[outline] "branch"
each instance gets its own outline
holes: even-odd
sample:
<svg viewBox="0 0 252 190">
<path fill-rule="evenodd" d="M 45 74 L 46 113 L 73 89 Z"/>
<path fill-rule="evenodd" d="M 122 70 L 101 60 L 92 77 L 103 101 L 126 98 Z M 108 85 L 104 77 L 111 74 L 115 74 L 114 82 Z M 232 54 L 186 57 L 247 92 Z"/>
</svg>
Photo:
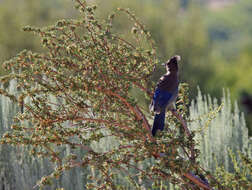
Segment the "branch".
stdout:
<svg viewBox="0 0 252 190">
<path fill-rule="evenodd" d="M 193 182 L 197 185 L 205 190 L 209 190 L 213 189 L 211 188 L 205 184 L 203 183 L 205 182 L 201 182 L 203 181 L 197 178 L 192 174 L 188 173 L 186 173 L 182 175 L 184 175 L 184 176 Z"/>
<path fill-rule="evenodd" d="M 181 123 L 188 137 L 192 135 L 191 134 L 188 128 L 186 123 L 180 115 L 179 115 L 175 109 L 172 109 L 170 110 L 175 117 L 179 120 L 180 120 Z"/>
<path fill-rule="evenodd" d="M 171 110 L 172 114 L 180 121 L 185 131 L 187 136 L 190 137 L 191 135 L 191 134 L 187 126 L 187 124 L 182 117 L 178 114 L 176 110 L 172 109 Z M 195 161 L 195 154 L 194 147 L 191 147 L 191 155 L 190 159 L 194 161 Z"/>
<path fill-rule="evenodd" d="M 144 120 L 143 125 L 148 132 L 149 130 L 149 133 L 147 134 L 149 138 L 152 142 L 155 142 L 155 140 L 152 135 L 151 132 L 150 125 L 149 125 L 147 120 L 140 110 L 137 106 L 135 107 L 134 107 L 124 98 L 118 94 L 114 92 L 113 92 L 110 90 L 106 90 L 99 87 L 97 87 L 97 89 L 104 93 L 108 95 L 111 95 L 116 97 L 124 103 L 122 104 L 125 104 L 134 114 L 139 120 Z"/>
<path fill-rule="evenodd" d="M 187 173 L 183 174 L 184 176 L 196 184 L 200 187 L 207 190 L 211 190 L 211 188 L 206 185 L 200 180 L 196 178 L 195 177 L 194 175 Z M 181 123 L 188 137 L 192 136 L 191 135 L 191 134 L 188 128 L 187 124 L 182 117 L 178 114 L 176 110 L 172 109 L 171 111 L 174 116 L 179 120 L 180 120 Z M 191 158 L 194 162 L 195 160 L 195 156 L 194 147 L 192 147 L 191 150 L 191 155 L 192 153 L 190 160 Z"/>
</svg>

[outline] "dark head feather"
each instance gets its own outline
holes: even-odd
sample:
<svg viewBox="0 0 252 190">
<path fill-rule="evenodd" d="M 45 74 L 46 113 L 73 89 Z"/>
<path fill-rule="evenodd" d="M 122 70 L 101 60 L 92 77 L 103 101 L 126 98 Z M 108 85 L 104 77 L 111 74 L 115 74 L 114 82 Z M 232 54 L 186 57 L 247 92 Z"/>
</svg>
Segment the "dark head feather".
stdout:
<svg viewBox="0 0 252 190">
<path fill-rule="evenodd" d="M 176 55 L 172 57 L 165 63 L 165 67 L 166 65 L 169 69 L 169 71 L 177 71 L 178 69 L 178 61 L 182 60 L 180 59 L 182 58 L 178 55 Z"/>
</svg>

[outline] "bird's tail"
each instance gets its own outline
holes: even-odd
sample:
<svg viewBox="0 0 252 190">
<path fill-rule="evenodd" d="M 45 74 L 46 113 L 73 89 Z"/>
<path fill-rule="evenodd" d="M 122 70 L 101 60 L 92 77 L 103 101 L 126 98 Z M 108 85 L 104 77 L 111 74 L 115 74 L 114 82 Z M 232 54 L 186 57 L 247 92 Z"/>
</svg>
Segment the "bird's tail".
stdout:
<svg viewBox="0 0 252 190">
<path fill-rule="evenodd" d="M 165 111 L 164 111 L 159 114 L 155 114 L 154 121 L 152 129 L 152 135 L 155 136 L 158 129 L 162 131 L 164 129 L 165 117 Z"/>
</svg>

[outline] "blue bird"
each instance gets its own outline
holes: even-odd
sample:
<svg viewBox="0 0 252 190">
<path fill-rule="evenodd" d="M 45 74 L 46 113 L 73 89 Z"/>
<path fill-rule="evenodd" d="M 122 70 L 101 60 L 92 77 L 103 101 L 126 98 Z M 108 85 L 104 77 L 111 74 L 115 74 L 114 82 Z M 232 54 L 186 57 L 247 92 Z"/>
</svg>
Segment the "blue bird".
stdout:
<svg viewBox="0 0 252 190">
<path fill-rule="evenodd" d="M 167 73 L 162 76 L 156 86 L 152 101 L 150 105 L 150 111 L 154 111 L 155 114 L 154 121 L 152 129 L 152 135 L 155 136 L 157 131 L 158 130 L 159 130 L 163 131 L 164 127 L 165 119 L 165 115 L 166 109 L 167 107 L 171 108 L 172 107 L 174 102 L 175 102 L 178 95 L 178 87 L 179 83 L 178 76 L 178 61 L 180 61 L 180 56 L 176 55 L 177 56 L 174 56 L 165 63 L 164 64 L 166 68 L 167 72 Z"/>
</svg>

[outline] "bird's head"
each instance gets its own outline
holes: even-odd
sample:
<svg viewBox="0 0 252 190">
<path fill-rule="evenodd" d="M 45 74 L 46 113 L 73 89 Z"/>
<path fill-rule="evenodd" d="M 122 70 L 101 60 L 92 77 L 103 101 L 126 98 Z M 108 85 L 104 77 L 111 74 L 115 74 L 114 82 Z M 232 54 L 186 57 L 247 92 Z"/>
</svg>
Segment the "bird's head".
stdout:
<svg viewBox="0 0 252 190">
<path fill-rule="evenodd" d="M 166 68 L 167 72 L 177 72 L 178 70 L 178 63 L 181 59 L 182 58 L 178 55 L 174 55 L 176 56 L 171 57 L 167 62 L 163 64 Z"/>
</svg>

